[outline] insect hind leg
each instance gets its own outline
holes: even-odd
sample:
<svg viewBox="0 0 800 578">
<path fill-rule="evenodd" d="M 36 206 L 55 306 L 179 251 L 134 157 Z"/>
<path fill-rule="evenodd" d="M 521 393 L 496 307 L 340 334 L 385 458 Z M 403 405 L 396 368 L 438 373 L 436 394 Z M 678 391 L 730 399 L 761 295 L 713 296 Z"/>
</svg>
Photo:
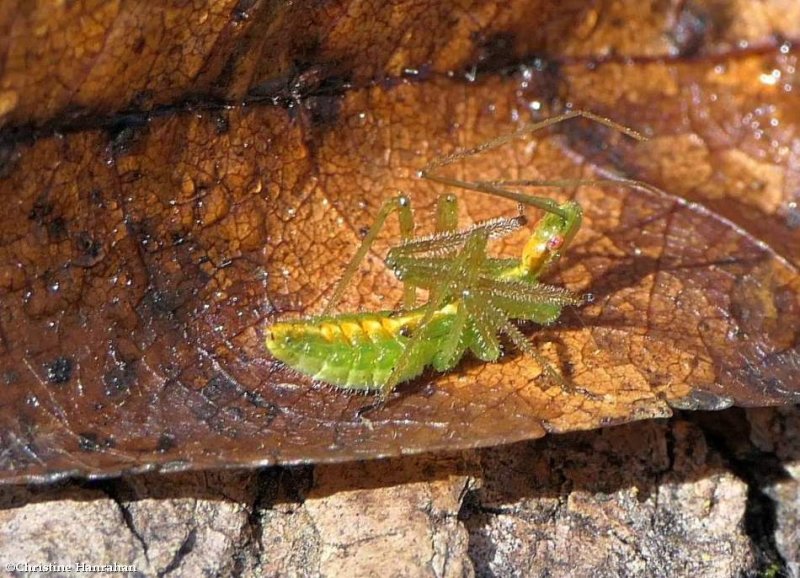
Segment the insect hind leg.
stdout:
<svg viewBox="0 0 800 578">
<path fill-rule="evenodd" d="M 401 237 L 405 240 L 412 238 L 414 229 L 413 214 L 411 210 L 410 200 L 404 195 L 398 195 L 384 202 L 373 224 L 367 233 L 358 249 L 347 266 L 322 314 L 327 315 L 341 300 L 346 289 L 386 221 L 393 212 L 397 211 L 400 224 Z M 404 287 L 404 304 L 413 303 L 415 292 L 414 287 Z"/>
</svg>

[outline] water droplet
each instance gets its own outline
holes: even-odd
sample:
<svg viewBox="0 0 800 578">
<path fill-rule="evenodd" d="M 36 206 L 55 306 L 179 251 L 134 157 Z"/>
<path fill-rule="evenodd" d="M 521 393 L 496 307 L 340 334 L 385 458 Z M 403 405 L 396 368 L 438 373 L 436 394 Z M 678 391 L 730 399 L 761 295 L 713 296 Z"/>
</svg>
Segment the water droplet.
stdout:
<svg viewBox="0 0 800 578">
<path fill-rule="evenodd" d="M 533 79 L 533 70 L 529 67 L 525 66 L 522 70 L 522 77 L 525 81 L 529 81 Z"/>
<path fill-rule="evenodd" d="M 759 77 L 759 82 L 765 85 L 772 86 L 776 85 L 778 80 L 781 78 L 781 71 L 777 69 L 773 69 L 770 73 L 762 73 Z"/>
</svg>

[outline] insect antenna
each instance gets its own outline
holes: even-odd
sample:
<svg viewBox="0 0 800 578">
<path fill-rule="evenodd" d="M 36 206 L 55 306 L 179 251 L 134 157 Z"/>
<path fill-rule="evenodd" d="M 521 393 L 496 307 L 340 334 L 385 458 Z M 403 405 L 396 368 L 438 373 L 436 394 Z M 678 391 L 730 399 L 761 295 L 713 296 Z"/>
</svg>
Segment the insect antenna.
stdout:
<svg viewBox="0 0 800 578">
<path fill-rule="evenodd" d="M 425 171 L 420 171 L 420 176 L 427 179 L 445 185 L 474 191 L 505 198 L 516 201 L 518 203 L 535 207 L 566 219 L 568 215 L 555 200 L 541 197 L 537 197 L 525 194 L 517 191 L 513 191 L 494 185 L 490 182 L 486 181 L 481 181 L 473 182 L 450 178 L 440 175 L 429 173 Z"/>
<path fill-rule="evenodd" d="M 644 141 L 648 139 L 637 131 L 616 122 L 608 118 L 588 111 L 578 109 L 570 111 L 541 120 L 525 124 L 515 131 L 495 138 L 468 149 L 462 150 L 437 158 L 426 165 L 421 172 L 428 173 L 433 170 L 474 155 L 498 148 L 514 140 L 573 118 L 582 117 L 608 127 L 638 141 Z"/>
<path fill-rule="evenodd" d="M 648 139 L 641 133 L 607 118 L 585 110 L 572 110 L 546 119 L 526 124 L 515 131 L 495 138 L 468 149 L 460 150 L 433 160 L 419 171 L 418 176 L 442 184 L 506 198 L 524 204 L 538 208 L 566 219 L 568 215 L 555 200 L 525 194 L 504 188 L 510 186 L 574 186 L 582 184 L 596 184 L 602 182 L 615 182 L 653 191 L 651 187 L 644 182 L 623 178 L 558 180 L 466 181 L 443 176 L 433 172 L 435 170 L 471 156 L 498 148 L 514 140 L 573 118 L 582 117 L 610 128 L 640 142 Z"/>
<path fill-rule="evenodd" d="M 522 179 L 508 180 L 474 181 L 474 184 L 495 187 L 518 186 L 543 187 L 551 187 L 562 188 L 583 185 L 608 186 L 611 185 L 626 185 L 638 189 L 657 194 L 662 194 L 661 189 L 643 181 L 621 177 L 612 174 L 609 178 L 595 179 Z"/>
</svg>

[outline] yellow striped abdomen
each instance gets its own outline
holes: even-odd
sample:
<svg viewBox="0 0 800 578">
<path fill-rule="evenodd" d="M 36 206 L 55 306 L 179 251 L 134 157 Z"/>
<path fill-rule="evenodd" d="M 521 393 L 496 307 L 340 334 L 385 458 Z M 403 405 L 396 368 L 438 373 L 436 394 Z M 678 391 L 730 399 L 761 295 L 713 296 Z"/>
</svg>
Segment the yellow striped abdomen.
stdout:
<svg viewBox="0 0 800 578">
<path fill-rule="evenodd" d="M 384 312 L 350 314 L 305 320 L 278 322 L 268 328 L 266 344 L 272 354 L 287 365 L 315 379 L 347 389 L 376 390 L 386 383 L 409 342 L 411 333 L 415 330 L 423 315 L 419 309 L 404 313 Z M 425 338 L 418 341 L 413 354 L 404 365 L 403 375 L 397 376 L 398 383 L 414 378 L 432 363 L 451 324 L 455 307 L 449 304 L 436 313 L 427 328 Z"/>
</svg>

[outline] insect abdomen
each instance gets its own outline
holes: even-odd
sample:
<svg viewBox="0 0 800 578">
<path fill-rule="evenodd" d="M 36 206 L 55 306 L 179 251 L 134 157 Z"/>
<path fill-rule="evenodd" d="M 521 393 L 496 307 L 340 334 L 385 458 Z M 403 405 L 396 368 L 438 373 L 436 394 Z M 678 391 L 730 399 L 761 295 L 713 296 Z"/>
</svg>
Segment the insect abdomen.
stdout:
<svg viewBox="0 0 800 578">
<path fill-rule="evenodd" d="M 403 334 L 419 322 L 419 314 L 413 312 L 396 317 L 390 312 L 377 312 L 277 323 L 270 327 L 266 345 L 274 356 L 291 367 L 318 380 L 348 389 L 365 390 L 379 389 L 389 378 L 396 364 L 405 350 L 410 338 Z M 426 331 L 426 339 L 420 340 L 407 360 L 398 381 L 405 381 L 417 376 L 430 364 L 451 321 L 449 315 L 437 315 Z"/>
</svg>

